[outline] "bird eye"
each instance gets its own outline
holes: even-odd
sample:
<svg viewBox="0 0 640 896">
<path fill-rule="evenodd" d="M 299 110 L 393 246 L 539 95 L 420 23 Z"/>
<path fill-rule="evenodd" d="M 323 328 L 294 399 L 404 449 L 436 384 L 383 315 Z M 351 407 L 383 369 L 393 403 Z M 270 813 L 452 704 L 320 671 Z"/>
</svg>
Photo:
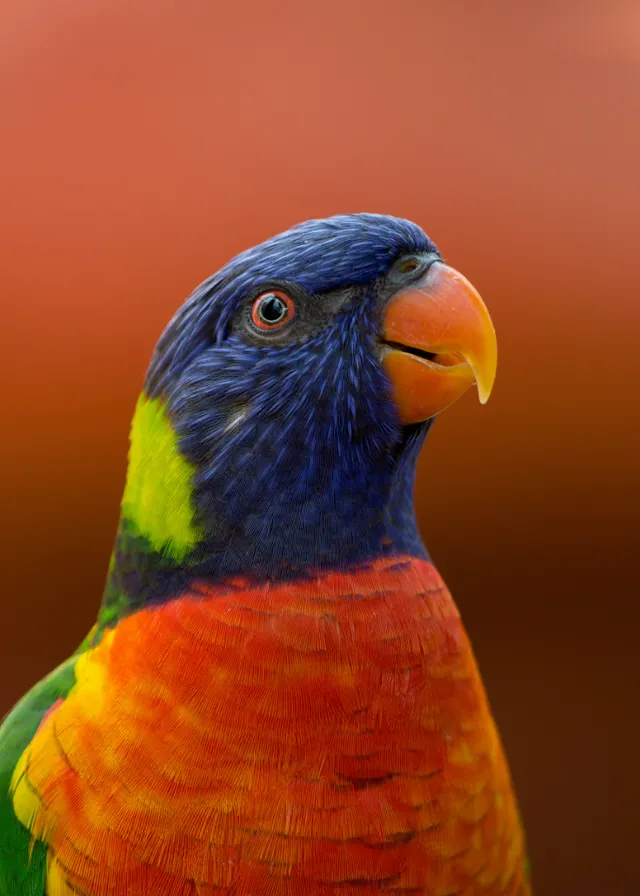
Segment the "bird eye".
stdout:
<svg viewBox="0 0 640 896">
<path fill-rule="evenodd" d="M 293 318 L 295 310 L 294 303 L 290 296 L 281 291 L 272 290 L 261 294 L 254 300 L 251 312 L 252 323 L 260 330 L 265 331 L 276 329 L 282 326 Z"/>
</svg>

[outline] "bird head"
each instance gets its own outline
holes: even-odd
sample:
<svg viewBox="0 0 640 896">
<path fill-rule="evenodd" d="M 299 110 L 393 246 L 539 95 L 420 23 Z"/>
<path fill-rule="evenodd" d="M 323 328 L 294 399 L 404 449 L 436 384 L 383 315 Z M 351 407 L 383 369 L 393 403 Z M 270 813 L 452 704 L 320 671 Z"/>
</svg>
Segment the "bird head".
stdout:
<svg viewBox="0 0 640 896">
<path fill-rule="evenodd" d="M 417 225 L 405 220 L 370 213 L 307 221 L 239 255 L 195 290 L 167 327 L 156 348 L 133 423 L 129 470 L 116 553 L 124 566 L 139 568 L 131 557 L 144 554 L 144 569 L 160 566 L 218 578 L 245 573 L 268 578 L 365 560 L 386 551 L 423 552 L 413 513 L 411 491 L 418 450 L 432 418 L 476 382 L 481 402 L 488 398 L 497 366 L 495 336 L 485 305 L 465 278 L 444 264 L 437 248 Z"/>
</svg>

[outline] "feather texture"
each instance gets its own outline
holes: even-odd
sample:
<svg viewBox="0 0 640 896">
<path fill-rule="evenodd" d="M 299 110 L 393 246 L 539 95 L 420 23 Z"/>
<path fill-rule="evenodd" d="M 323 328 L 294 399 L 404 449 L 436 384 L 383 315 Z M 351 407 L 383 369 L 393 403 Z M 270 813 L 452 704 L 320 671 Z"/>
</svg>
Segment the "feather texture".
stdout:
<svg viewBox="0 0 640 896">
<path fill-rule="evenodd" d="M 359 570 L 269 586 L 237 580 L 225 586 L 193 585 L 190 594 L 125 618 L 76 663 L 76 687 L 46 718 L 18 764 L 11 785 L 16 816 L 49 848 L 48 895 L 114 896 L 279 893 L 362 895 L 363 889 L 432 894 L 527 894 L 521 831 L 505 761 L 469 644 L 452 599 L 431 563 L 422 560 L 397 558 L 365 565 Z"/>
<path fill-rule="evenodd" d="M 403 427 L 379 341 L 388 304 L 413 275 L 400 267 L 406 256 L 422 270 L 442 259 L 420 227 L 401 219 L 364 213 L 306 222 L 237 256 L 196 290 L 170 322 L 156 347 L 135 414 L 122 512 L 97 622 L 75 656 L 32 690 L 0 726 L 0 896 L 337 896 L 361 896 L 365 890 L 397 896 L 527 896 L 530 892 L 518 813 L 501 746 L 471 650 L 453 601 L 428 558 L 411 504 L 416 462 L 431 420 Z M 285 292 L 296 311 L 285 327 L 266 336 L 251 325 L 255 297 L 274 289 Z"/>
</svg>

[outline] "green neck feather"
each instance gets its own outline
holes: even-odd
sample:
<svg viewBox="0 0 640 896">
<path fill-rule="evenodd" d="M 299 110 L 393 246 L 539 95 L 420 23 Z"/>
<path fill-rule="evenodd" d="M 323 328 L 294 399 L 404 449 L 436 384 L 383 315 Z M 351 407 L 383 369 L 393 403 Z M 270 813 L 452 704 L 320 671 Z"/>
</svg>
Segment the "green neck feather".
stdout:
<svg viewBox="0 0 640 896">
<path fill-rule="evenodd" d="M 202 538 L 202 532 L 194 518 L 192 479 L 195 469 L 179 450 L 176 437 L 162 400 L 150 398 L 143 393 L 138 400 L 131 427 L 128 471 L 121 507 L 121 515 L 115 549 L 111 557 L 105 589 L 97 623 L 86 641 L 96 643 L 105 630 L 144 601 L 144 596 L 124 587 L 125 571 L 119 567 L 119 555 L 137 556 L 141 571 L 152 567 L 169 570 L 179 568 L 187 556 Z M 125 568 L 131 561 L 124 560 Z"/>
<path fill-rule="evenodd" d="M 194 521 L 192 497 L 192 481 L 194 468 L 178 450 L 177 438 L 160 399 L 151 399 L 142 394 L 138 401 L 131 429 L 128 471 L 122 503 L 122 516 L 138 534 L 147 539 L 153 550 L 179 563 L 199 541 L 201 533 Z"/>
</svg>

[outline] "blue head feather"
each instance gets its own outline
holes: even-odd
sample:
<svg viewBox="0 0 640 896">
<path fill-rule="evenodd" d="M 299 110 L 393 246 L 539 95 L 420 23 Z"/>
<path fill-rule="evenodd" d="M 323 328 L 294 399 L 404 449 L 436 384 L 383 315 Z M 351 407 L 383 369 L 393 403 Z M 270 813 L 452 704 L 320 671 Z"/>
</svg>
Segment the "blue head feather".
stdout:
<svg viewBox="0 0 640 896">
<path fill-rule="evenodd" d="M 419 226 L 403 219 L 361 213 L 305 222 L 239 255 L 197 289 L 177 313 L 158 343 L 145 383 L 146 393 L 165 400 L 183 453 L 195 466 L 194 497 L 197 519 L 207 536 L 177 569 L 158 562 L 139 540 L 121 533 L 116 557 L 121 570 L 120 591 L 167 594 L 195 575 L 218 579 L 240 574 L 271 579 L 354 565 L 389 552 L 426 556 L 413 514 L 412 493 L 416 459 L 428 426 L 401 427 L 380 360 L 377 339 L 381 322 L 380 283 L 396 259 L 407 253 L 438 253 Z M 308 293 L 320 309 L 331 306 L 321 324 L 296 343 L 251 344 L 233 325 L 249 295 L 275 281 L 296 284 Z"/>
</svg>

